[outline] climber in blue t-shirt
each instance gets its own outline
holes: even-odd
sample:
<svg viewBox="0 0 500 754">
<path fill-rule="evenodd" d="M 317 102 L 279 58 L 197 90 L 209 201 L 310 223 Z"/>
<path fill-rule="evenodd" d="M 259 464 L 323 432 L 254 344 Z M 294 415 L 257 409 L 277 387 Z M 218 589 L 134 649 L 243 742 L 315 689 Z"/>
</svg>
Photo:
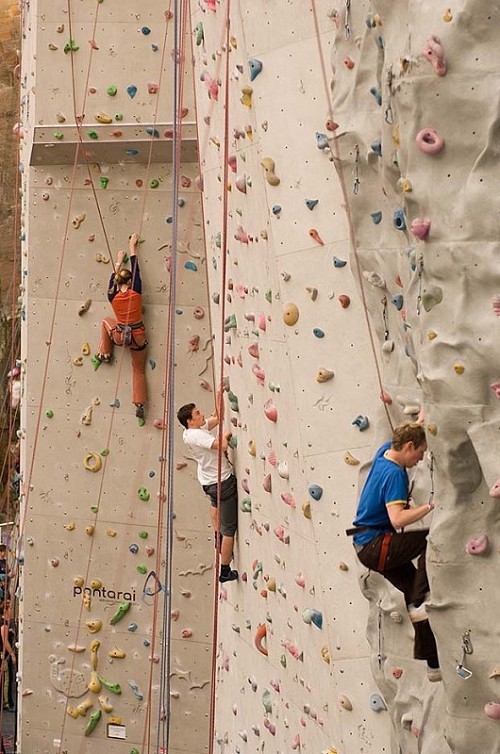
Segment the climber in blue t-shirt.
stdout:
<svg viewBox="0 0 500 754">
<path fill-rule="evenodd" d="M 415 658 L 427 660 L 429 680 L 440 680 L 439 665 L 435 640 L 429 625 L 424 601 L 429 597 L 429 587 L 425 565 L 426 544 L 428 529 L 403 532 L 403 528 L 422 519 L 435 507 L 432 499 L 426 504 L 413 507 L 410 503 L 408 468 L 414 467 L 422 460 L 427 448 L 425 430 L 421 424 L 411 423 L 396 427 L 391 441 L 379 447 L 361 494 L 353 527 L 347 532 L 352 535 L 358 558 L 367 568 L 379 572 L 404 594 L 405 600 L 412 623 L 420 625 L 416 627 Z M 417 569 L 411 562 L 418 557 Z"/>
</svg>

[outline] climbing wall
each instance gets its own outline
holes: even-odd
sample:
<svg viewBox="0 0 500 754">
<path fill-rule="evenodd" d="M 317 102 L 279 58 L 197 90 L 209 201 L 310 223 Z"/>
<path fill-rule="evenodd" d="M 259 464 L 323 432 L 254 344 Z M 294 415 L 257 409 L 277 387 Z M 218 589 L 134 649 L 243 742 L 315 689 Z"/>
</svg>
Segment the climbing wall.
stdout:
<svg viewBox="0 0 500 754">
<path fill-rule="evenodd" d="M 192 474 L 187 479 L 188 461 L 177 433 L 172 451 L 168 441 L 168 397 L 175 389 L 184 400 L 206 401 L 212 411 L 212 353 L 208 316 L 204 245 L 196 153 L 191 70 L 178 76 L 183 92 L 181 165 L 173 167 L 173 22 L 163 3 L 77 3 L 36 2 L 25 8 L 22 86 L 23 254 L 23 412 L 21 424 L 23 478 L 20 553 L 22 563 L 19 751 L 46 753 L 102 750 L 132 754 L 166 751 L 167 737 L 170 751 L 199 752 L 207 751 L 210 691 L 213 540 L 209 530 L 209 513 Z M 107 293 L 112 261 L 134 231 L 141 235 L 138 250 L 143 282 L 143 314 L 149 341 L 146 372 L 149 395 L 144 426 L 137 421 L 132 403 L 130 354 L 116 348 L 114 363 L 93 368 L 92 357 L 98 350 L 101 319 L 111 314 Z M 169 506 L 170 479 L 181 473 L 189 505 Z M 175 329 L 168 321 L 170 275 L 176 259 Z M 175 366 L 167 369 L 167 354 L 173 337 Z"/>
</svg>

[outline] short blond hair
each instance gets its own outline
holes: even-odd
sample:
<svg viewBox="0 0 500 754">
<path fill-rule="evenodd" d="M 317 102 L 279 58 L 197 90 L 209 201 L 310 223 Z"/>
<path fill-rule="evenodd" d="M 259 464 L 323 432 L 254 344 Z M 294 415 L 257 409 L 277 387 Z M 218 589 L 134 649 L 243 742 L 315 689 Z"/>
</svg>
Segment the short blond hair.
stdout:
<svg viewBox="0 0 500 754">
<path fill-rule="evenodd" d="M 425 430 L 421 423 L 405 423 L 395 428 L 393 435 L 391 444 L 393 449 L 397 451 L 401 450 L 406 443 L 412 442 L 416 450 L 417 449 L 426 443 L 426 439 Z"/>
</svg>

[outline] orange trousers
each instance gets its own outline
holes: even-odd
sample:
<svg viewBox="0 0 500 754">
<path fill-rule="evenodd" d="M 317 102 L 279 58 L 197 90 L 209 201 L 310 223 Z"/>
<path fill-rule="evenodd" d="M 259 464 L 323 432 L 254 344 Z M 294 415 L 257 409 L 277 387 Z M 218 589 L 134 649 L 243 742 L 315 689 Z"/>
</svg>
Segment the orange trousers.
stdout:
<svg viewBox="0 0 500 754">
<path fill-rule="evenodd" d="M 147 393 L 145 372 L 147 339 L 145 328 L 141 327 L 132 331 L 132 339 L 129 347 L 131 352 L 132 366 L 132 402 L 136 405 L 145 404 L 147 400 Z M 124 342 L 124 333 L 118 329 L 116 320 L 110 317 L 106 317 L 102 322 L 101 329 L 101 338 L 99 348 L 100 355 L 112 354 L 114 346 L 123 346 Z"/>
</svg>

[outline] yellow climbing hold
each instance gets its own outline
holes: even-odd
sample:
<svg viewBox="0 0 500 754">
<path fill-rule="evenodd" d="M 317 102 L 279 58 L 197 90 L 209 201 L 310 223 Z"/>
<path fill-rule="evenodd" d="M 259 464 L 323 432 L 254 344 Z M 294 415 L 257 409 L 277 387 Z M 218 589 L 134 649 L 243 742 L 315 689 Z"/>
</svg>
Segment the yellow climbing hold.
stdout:
<svg viewBox="0 0 500 754">
<path fill-rule="evenodd" d="M 241 91 L 242 91 L 242 97 L 240 98 L 240 102 L 244 105 L 250 108 L 252 105 L 252 99 L 253 89 L 250 87 L 243 87 Z"/>
<path fill-rule="evenodd" d="M 91 350 L 90 346 L 91 345 L 87 342 L 83 344 L 81 350 L 82 354 L 86 356 L 90 355 Z"/>
<path fill-rule="evenodd" d="M 345 463 L 352 466 L 356 466 L 359 465 L 360 461 L 356 458 L 348 451 L 344 454 L 344 459 Z"/>
<path fill-rule="evenodd" d="M 92 472 L 97 472 L 101 469 L 102 465 L 102 461 L 100 455 L 94 452 L 92 452 L 85 455 L 83 462 L 84 468 Z"/>
<path fill-rule="evenodd" d="M 447 8 L 443 15 L 443 21 L 447 22 L 448 23 L 452 21 L 453 17 L 452 13 L 450 8 Z"/>
<path fill-rule="evenodd" d="M 251 456 L 256 457 L 256 452 L 257 454 L 255 440 L 250 440 L 248 444 L 248 451 Z"/>
<path fill-rule="evenodd" d="M 113 118 L 105 113 L 100 112 L 95 115 L 95 120 L 100 123 L 105 124 L 110 124 L 113 122 Z"/>
<path fill-rule="evenodd" d="M 465 369 L 465 368 L 462 364 L 458 363 L 457 362 L 454 366 L 454 370 L 458 376 L 464 373 Z"/>
<path fill-rule="evenodd" d="M 114 537 L 118 534 L 117 533 L 116 531 L 108 528 L 106 532 L 107 536 Z"/>
<path fill-rule="evenodd" d="M 304 517 L 308 519 L 312 519 L 311 506 L 310 502 L 308 501 L 307 501 L 302 504 L 302 510 Z"/>
<path fill-rule="evenodd" d="M 286 325 L 290 326 L 294 326 L 297 322 L 299 318 L 299 310 L 297 306 L 293 303 L 287 304 L 283 313 L 283 320 Z"/>
<path fill-rule="evenodd" d="M 71 522 L 67 524 L 63 527 L 68 531 L 73 531 L 75 528 L 75 523 L 73 522 Z"/>
<path fill-rule="evenodd" d="M 437 425 L 434 423 L 431 423 L 427 424 L 427 431 L 434 436 L 438 435 L 437 434 Z"/>
<path fill-rule="evenodd" d="M 400 185 L 402 192 L 407 193 L 412 192 L 412 186 L 411 182 L 407 179 L 402 179 Z"/>
<path fill-rule="evenodd" d="M 122 659 L 126 657 L 126 653 L 122 650 L 115 646 L 108 652 L 109 656 L 115 659 Z"/>
<path fill-rule="evenodd" d="M 264 169 L 265 173 L 265 177 L 268 183 L 273 186 L 276 186 L 280 184 L 280 180 L 275 173 L 275 163 L 273 159 L 268 157 L 266 157 L 261 160 L 261 165 Z"/>
<path fill-rule="evenodd" d="M 78 710 L 76 708 L 69 706 L 68 706 L 66 711 L 72 718 L 76 719 L 78 718 L 80 714 Z"/>
<path fill-rule="evenodd" d="M 92 699 L 88 698 L 85 700 L 77 706 L 76 710 L 77 710 L 79 715 L 84 716 L 86 716 L 87 711 L 93 707 L 93 703 Z"/>
<path fill-rule="evenodd" d="M 327 645 L 324 645 L 321 649 L 321 656 L 324 662 L 328 664 L 330 664 L 330 653 L 329 649 Z"/>
<path fill-rule="evenodd" d="M 104 695 L 100 695 L 98 698 L 99 703 L 104 712 L 108 714 L 113 711 L 113 706 L 110 701 L 108 697 Z"/>
<path fill-rule="evenodd" d="M 92 610 L 91 609 L 91 596 L 88 594 L 84 594 L 83 598 L 83 602 L 84 608 L 88 611 Z"/>
<path fill-rule="evenodd" d="M 427 334 L 428 339 L 432 341 L 433 340 L 437 337 L 437 333 L 435 331 L 431 330 L 429 330 Z"/>
<path fill-rule="evenodd" d="M 396 124 L 393 128 L 392 133 L 392 138 L 394 143 L 396 147 L 400 146 L 399 125 L 400 124 Z"/>
<path fill-rule="evenodd" d="M 108 719 L 108 723 L 112 725 L 120 725 L 122 724 L 122 720 L 121 716 L 116 715 L 114 716 L 110 716 Z M 335 751 L 334 754 L 336 754 Z"/>
<path fill-rule="evenodd" d="M 75 366 L 82 366 L 83 364 L 83 357 L 79 356 L 72 358 L 72 364 Z"/>
<path fill-rule="evenodd" d="M 88 690 L 94 693 L 99 693 L 101 690 L 101 683 L 96 672 L 92 670 L 91 675 L 91 679 L 88 685 Z"/>
<path fill-rule="evenodd" d="M 324 368 L 320 368 L 316 376 L 316 381 L 319 383 L 325 383 L 333 379 L 334 375 L 334 371 Z"/>
<path fill-rule="evenodd" d="M 96 620 L 92 620 L 86 621 L 86 625 L 89 632 L 93 634 L 97 633 L 101 630 L 102 626 L 102 620 L 98 619 L 94 619 Z"/>
<path fill-rule="evenodd" d="M 102 581 L 99 579 L 93 579 L 90 583 L 90 587 L 93 589 L 101 589 L 102 587 Z"/>
<path fill-rule="evenodd" d="M 78 576 L 73 579 L 73 583 L 78 587 L 82 587 L 84 584 L 84 578 L 80 576 Z"/>
</svg>

